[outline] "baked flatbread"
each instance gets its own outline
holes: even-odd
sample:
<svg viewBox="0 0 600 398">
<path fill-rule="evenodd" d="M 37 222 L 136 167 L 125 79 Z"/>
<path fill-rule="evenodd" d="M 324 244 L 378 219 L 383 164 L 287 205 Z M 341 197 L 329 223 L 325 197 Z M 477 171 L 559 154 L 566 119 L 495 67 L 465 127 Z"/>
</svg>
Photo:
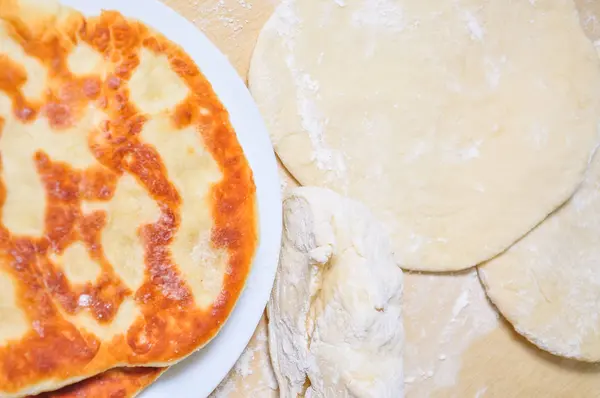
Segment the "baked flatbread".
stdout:
<svg viewBox="0 0 600 398">
<path fill-rule="evenodd" d="M 51 0 L 0 0 L 0 320 L 0 397 L 15 397 L 53 390 L 118 366 L 166 366 L 177 362 L 210 341 L 227 319 L 244 285 L 257 244 L 256 201 L 252 173 L 225 110 L 202 73 L 183 50 L 140 22 L 129 20 L 114 11 L 90 19 Z"/>
<path fill-rule="evenodd" d="M 103 373 L 75 384 L 65 387 L 56 391 L 43 393 L 29 398 L 93 398 L 108 397 L 129 398 L 134 397 L 156 380 L 161 375 L 165 372 L 167 368 L 156 368 L 141 367 L 137 368 L 120 368 L 112 369 Z"/>
</svg>

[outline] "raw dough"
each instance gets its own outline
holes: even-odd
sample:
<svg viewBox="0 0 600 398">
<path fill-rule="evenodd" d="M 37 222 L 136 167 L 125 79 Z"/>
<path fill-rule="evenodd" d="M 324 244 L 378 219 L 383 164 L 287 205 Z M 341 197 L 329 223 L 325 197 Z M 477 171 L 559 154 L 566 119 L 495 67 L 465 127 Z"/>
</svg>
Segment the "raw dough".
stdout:
<svg viewBox="0 0 600 398">
<path fill-rule="evenodd" d="M 588 361 L 600 362 L 600 153 L 593 160 L 582 186 L 566 204 L 502 255 L 479 267 L 479 273 L 490 298 L 506 318 L 512 323 L 516 330 L 539 347 L 557 355 Z"/>
<path fill-rule="evenodd" d="M 403 396 L 403 363 L 402 356 L 404 339 L 401 310 L 401 301 L 403 276 L 393 257 L 387 236 L 368 210 L 362 205 L 323 188 L 298 188 L 284 201 L 284 236 L 279 270 L 269 306 L 269 341 L 271 357 L 282 398 L 302 396 L 342 398 L 347 397 L 399 398 Z"/>
<path fill-rule="evenodd" d="M 498 318 L 496 311 L 488 301 L 477 277 L 475 269 L 465 273 L 439 275 L 410 273 L 404 275 L 403 310 L 405 337 L 404 362 L 405 397 L 410 398 L 487 397 L 559 397 L 597 398 L 597 392 L 600 387 L 600 365 L 574 361 L 554 356 L 539 350 L 515 333 L 510 325 Z M 264 316 L 252 341 L 228 377 L 210 398 L 279 398 L 268 357 Z"/>
<path fill-rule="evenodd" d="M 572 194 L 582 177 L 597 140 L 596 132 L 600 114 L 600 66 L 592 45 L 582 32 L 572 0 L 505 1 L 457 0 L 424 1 L 418 0 L 285 0 L 261 32 L 251 65 L 249 85 L 269 127 L 279 157 L 302 184 L 325 186 L 365 202 L 390 231 L 400 264 L 409 269 L 446 271 L 468 268 L 499 254 L 537 224 Z"/>
</svg>

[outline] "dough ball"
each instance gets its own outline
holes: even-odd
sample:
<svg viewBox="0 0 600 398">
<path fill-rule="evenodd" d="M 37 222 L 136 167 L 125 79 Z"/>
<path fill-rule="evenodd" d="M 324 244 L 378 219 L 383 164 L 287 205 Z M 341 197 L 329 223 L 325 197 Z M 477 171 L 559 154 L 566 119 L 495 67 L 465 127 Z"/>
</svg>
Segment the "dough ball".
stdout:
<svg viewBox="0 0 600 398">
<path fill-rule="evenodd" d="M 398 261 L 407 269 L 445 271 L 471 267 L 501 253 L 570 197 L 581 180 L 596 141 L 597 126 L 600 119 L 600 63 L 592 45 L 583 32 L 572 0 L 509 1 L 505 0 L 326 0 L 284 1 L 261 32 L 251 65 L 249 85 L 269 128 L 277 152 L 286 166 L 303 185 L 321 185 L 366 203 L 390 232 Z"/>
<path fill-rule="evenodd" d="M 586 176 L 584 183 L 569 201 L 546 220 L 503 254 L 479 267 L 479 273 L 488 295 L 504 316 L 512 323 L 516 330 L 540 348 L 557 355 L 592 362 L 600 361 L 600 262 L 600 156 L 596 155 Z"/>
<path fill-rule="evenodd" d="M 401 309 L 403 275 L 392 254 L 388 238 L 383 229 L 363 205 L 323 188 L 298 188 L 293 190 L 284 202 L 284 231 L 280 263 L 271 300 L 268 305 L 270 354 L 282 398 L 295 398 L 299 395 L 327 398 L 360 397 L 367 398 L 398 398 L 403 396 L 403 348 L 404 338 Z"/>
</svg>

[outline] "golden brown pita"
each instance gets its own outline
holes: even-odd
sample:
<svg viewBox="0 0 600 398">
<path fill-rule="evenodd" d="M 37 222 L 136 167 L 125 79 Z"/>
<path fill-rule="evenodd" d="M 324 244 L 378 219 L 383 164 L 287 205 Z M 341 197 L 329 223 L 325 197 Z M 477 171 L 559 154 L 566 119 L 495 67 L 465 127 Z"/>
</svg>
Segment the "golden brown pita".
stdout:
<svg viewBox="0 0 600 398">
<path fill-rule="evenodd" d="M 215 336 L 228 317 L 244 285 L 257 244 L 256 200 L 252 172 L 230 124 L 227 112 L 196 65 L 183 50 L 140 22 L 129 20 L 113 11 L 89 19 L 53 0 L 0 0 L 0 320 L 0 397 L 16 397 L 53 390 L 118 366 L 164 366 L 173 364 L 206 344 Z"/>
</svg>

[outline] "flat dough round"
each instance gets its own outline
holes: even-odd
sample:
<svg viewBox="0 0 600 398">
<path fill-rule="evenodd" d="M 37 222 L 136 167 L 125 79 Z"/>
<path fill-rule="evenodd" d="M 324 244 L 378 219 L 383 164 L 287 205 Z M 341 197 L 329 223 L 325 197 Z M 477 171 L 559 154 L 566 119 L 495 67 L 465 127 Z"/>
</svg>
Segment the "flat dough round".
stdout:
<svg viewBox="0 0 600 398">
<path fill-rule="evenodd" d="M 517 331 L 539 347 L 556 355 L 592 362 L 600 361 L 600 266 L 600 156 L 596 155 L 593 161 L 582 186 L 566 204 L 502 255 L 479 267 L 479 273 L 488 295 L 502 313 L 513 325 Z"/>
<path fill-rule="evenodd" d="M 487 260 L 506 249 L 570 197 L 581 180 L 596 141 L 596 129 L 600 114 L 600 65 L 592 45 L 582 32 L 572 0 L 505 1 L 447 0 L 432 2 L 417 0 L 377 0 L 289 1 L 280 6 L 262 31 L 252 60 L 249 83 L 253 94 L 265 118 L 277 152 L 288 169 L 304 185 L 322 185 L 365 202 L 391 232 L 398 260 L 408 269 L 441 271 L 464 269 Z"/>
<path fill-rule="evenodd" d="M 268 306 L 270 355 L 282 398 L 295 398 L 299 396 L 330 398 L 362 397 L 367 398 L 403 398 L 403 355 L 404 339 L 401 305 L 403 274 L 393 258 L 389 240 L 383 229 L 364 205 L 322 188 L 306 187 L 294 189 L 284 202 L 284 230 L 279 268 L 270 302 Z"/>
</svg>

